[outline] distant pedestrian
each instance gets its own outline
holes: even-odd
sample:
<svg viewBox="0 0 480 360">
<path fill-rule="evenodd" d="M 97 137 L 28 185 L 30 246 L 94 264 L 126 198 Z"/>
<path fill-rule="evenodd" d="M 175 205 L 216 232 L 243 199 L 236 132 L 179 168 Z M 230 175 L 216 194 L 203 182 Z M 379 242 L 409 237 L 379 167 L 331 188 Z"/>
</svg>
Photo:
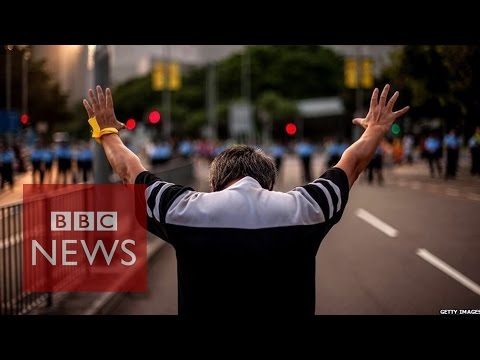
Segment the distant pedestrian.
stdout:
<svg viewBox="0 0 480 360">
<path fill-rule="evenodd" d="M 433 178 L 435 174 L 435 168 L 439 177 L 443 176 L 442 175 L 442 169 L 440 161 L 442 152 L 442 148 L 441 143 L 439 139 L 436 135 L 432 134 L 427 137 L 425 141 L 425 152 L 429 163 L 430 173 L 431 177 Z"/>
<path fill-rule="evenodd" d="M 37 173 L 39 178 L 38 181 L 39 184 L 43 184 L 44 180 L 44 169 L 43 156 L 43 152 L 41 148 L 38 144 L 36 144 L 32 147 L 30 159 L 31 157 L 32 173 L 32 184 L 36 184 L 37 182 Z"/>
<path fill-rule="evenodd" d="M 308 139 L 304 139 L 297 144 L 295 148 L 296 152 L 300 159 L 302 164 L 303 174 L 303 181 L 308 182 L 312 180 L 311 173 L 311 159 L 314 153 L 315 149 L 313 145 Z"/>
<path fill-rule="evenodd" d="M 67 142 L 61 142 L 57 148 L 56 153 L 58 171 L 57 173 L 56 184 L 60 184 L 61 179 L 63 176 L 63 183 L 67 185 L 67 177 L 71 174 L 72 162 L 72 156 L 73 156 L 71 148 Z"/>
<path fill-rule="evenodd" d="M 477 126 L 475 132 L 470 139 L 468 143 L 471 155 L 471 175 L 479 175 L 480 177 L 480 126 Z"/>
<path fill-rule="evenodd" d="M 10 184 L 12 191 L 14 186 L 14 170 L 15 154 L 12 148 L 2 143 L 0 146 L 0 162 L 1 176 L 0 189 L 3 190 L 6 183 Z"/>
<path fill-rule="evenodd" d="M 79 173 L 79 177 L 84 183 L 88 182 L 93 165 L 93 153 L 88 143 L 82 143 L 78 151 L 77 158 L 77 164 Z"/>
<path fill-rule="evenodd" d="M 407 162 L 407 164 L 412 164 L 413 162 L 414 148 L 414 139 L 413 135 L 408 133 L 404 136 L 402 140 L 403 150 L 403 160 Z"/>
<path fill-rule="evenodd" d="M 348 147 L 348 143 L 343 138 L 339 137 L 334 141 L 330 143 L 327 147 L 327 167 L 329 168 L 334 166 L 340 159 L 343 153 Z"/>
<path fill-rule="evenodd" d="M 55 155 L 51 144 L 45 143 L 45 144 L 42 148 L 42 159 L 44 166 L 44 173 L 45 183 L 47 184 L 51 184 L 52 182 L 52 167 Z"/>
<path fill-rule="evenodd" d="M 383 150 L 381 146 L 382 145 L 378 145 L 376 149 L 372 159 L 370 161 L 367 168 L 368 170 L 368 183 L 372 185 L 374 178 L 374 174 L 376 174 L 378 184 L 382 186 L 384 181 L 383 174 Z"/>
<path fill-rule="evenodd" d="M 270 153 L 273 158 L 274 158 L 277 171 L 277 176 L 279 176 L 284 155 L 286 154 L 286 148 L 283 144 L 279 143 L 274 143 L 270 148 Z"/>
<path fill-rule="evenodd" d="M 446 161 L 445 178 L 446 180 L 451 179 L 455 179 L 457 173 L 459 156 L 460 144 L 460 140 L 456 133 L 455 129 L 452 129 L 444 138 L 444 145 L 446 149 Z"/>
</svg>

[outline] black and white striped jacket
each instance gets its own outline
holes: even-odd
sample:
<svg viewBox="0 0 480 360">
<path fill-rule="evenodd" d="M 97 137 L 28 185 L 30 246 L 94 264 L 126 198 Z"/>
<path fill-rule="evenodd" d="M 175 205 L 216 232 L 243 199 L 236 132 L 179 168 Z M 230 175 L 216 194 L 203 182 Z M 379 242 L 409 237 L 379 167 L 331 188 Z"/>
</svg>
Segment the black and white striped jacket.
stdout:
<svg viewBox="0 0 480 360">
<path fill-rule="evenodd" d="M 177 254 L 179 314 L 280 314 L 315 314 L 315 256 L 322 240 L 330 229 L 340 220 L 348 199 L 349 189 L 348 179 L 344 171 L 338 168 L 331 168 L 313 182 L 286 192 L 267 191 L 252 177 L 245 177 L 222 191 L 210 193 L 197 192 L 190 188 L 165 182 L 146 171 L 138 175 L 136 184 L 146 184 L 147 229 L 173 245 Z"/>
</svg>

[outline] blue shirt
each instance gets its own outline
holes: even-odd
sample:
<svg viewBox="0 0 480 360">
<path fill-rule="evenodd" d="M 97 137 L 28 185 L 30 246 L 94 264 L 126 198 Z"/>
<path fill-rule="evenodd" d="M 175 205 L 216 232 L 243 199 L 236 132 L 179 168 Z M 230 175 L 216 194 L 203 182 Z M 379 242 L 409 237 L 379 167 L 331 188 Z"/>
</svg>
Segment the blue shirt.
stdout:
<svg viewBox="0 0 480 360">
<path fill-rule="evenodd" d="M 425 148 L 428 152 L 433 153 L 440 149 L 440 142 L 437 138 L 429 137 L 428 137 L 425 142 Z"/>
<path fill-rule="evenodd" d="M 49 163 L 53 162 L 54 154 L 54 152 L 52 150 L 48 149 L 43 149 L 42 154 L 42 160 L 47 163 Z"/>
<path fill-rule="evenodd" d="M 34 161 L 41 161 L 42 159 L 43 151 L 40 149 L 33 149 L 31 153 L 31 160 Z"/>
<path fill-rule="evenodd" d="M 444 138 L 444 145 L 449 148 L 458 149 L 460 142 L 457 136 L 456 136 L 452 134 L 447 134 Z"/>
<path fill-rule="evenodd" d="M 182 141 L 179 146 L 179 151 L 181 155 L 187 156 L 191 155 L 193 151 L 193 147 L 191 143 L 188 141 Z"/>
<path fill-rule="evenodd" d="M 153 150 L 152 155 L 152 159 L 162 159 L 160 160 L 168 159 L 171 157 L 172 153 L 171 147 L 167 145 L 159 145 L 161 146 L 156 146 Z"/>
<path fill-rule="evenodd" d="M 77 159 L 81 161 L 87 161 L 92 160 L 93 156 L 93 154 L 90 148 L 86 148 L 81 150 L 78 152 L 78 156 Z"/>
<path fill-rule="evenodd" d="M 275 158 L 282 157 L 285 153 L 286 151 L 284 147 L 280 145 L 273 145 L 270 150 L 271 153 L 273 157 L 277 157 Z"/>
<path fill-rule="evenodd" d="M 57 158 L 62 159 L 71 159 L 72 157 L 72 153 L 70 149 L 66 147 L 59 147 L 58 149 L 57 147 L 56 154 Z"/>
<path fill-rule="evenodd" d="M 349 146 L 344 143 L 334 143 L 327 147 L 327 153 L 331 156 L 341 156 L 343 153 L 348 147 Z"/>
<path fill-rule="evenodd" d="M 13 162 L 15 158 L 15 155 L 13 151 L 14 150 L 7 150 L 0 153 L 0 159 L 3 163 L 8 164 L 14 163 Z"/>
<path fill-rule="evenodd" d="M 306 157 L 311 156 L 314 152 L 314 146 L 310 144 L 302 142 L 296 146 L 296 148 L 297 154 L 302 157 Z"/>
</svg>

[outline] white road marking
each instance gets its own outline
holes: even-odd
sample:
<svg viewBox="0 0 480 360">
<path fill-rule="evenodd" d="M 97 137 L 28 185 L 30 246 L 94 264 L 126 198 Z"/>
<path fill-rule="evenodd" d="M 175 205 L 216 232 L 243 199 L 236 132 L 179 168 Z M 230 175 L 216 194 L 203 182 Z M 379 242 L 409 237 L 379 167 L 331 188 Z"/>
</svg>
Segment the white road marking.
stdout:
<svg viewBox="0 0 480 360">
<path fill-rule="evenodd" d="M 448 195 L 453 196 L 459 196 L 459 190 L 454 188 L 447 188 L 445 193 Z"/>
<path fill-rule="evenodd" d="M 421 189 L 422 187 L 423 186 L 419 183 L 421 182 L 415 181 L 413 181 L 410 186 L 412 189 L 417 190 Z"/>
<path fill-rule="evenodd" d="M 480 296 L 480 286 L 464 275 L 425 249 L 421 248 L 416 250 L 416 254 L 431 264 L 463 285 L 476 294 Z"/>
<path fill-rule="evenodd" d="M 398 233 L 398 231 L 375 216 L 367 211 L 361 208 L 360 208 L 355 211 L 356 216 L 360 218 L 387 235 L 391 237 L 397 237 Z"/>
<path fill-rule="evenodd" d="M 478 194 L 472 193 L 468 193 L 467 196 L 467 198 L 471 200 L 480 201 L 480 195 Z"/>
</svg>

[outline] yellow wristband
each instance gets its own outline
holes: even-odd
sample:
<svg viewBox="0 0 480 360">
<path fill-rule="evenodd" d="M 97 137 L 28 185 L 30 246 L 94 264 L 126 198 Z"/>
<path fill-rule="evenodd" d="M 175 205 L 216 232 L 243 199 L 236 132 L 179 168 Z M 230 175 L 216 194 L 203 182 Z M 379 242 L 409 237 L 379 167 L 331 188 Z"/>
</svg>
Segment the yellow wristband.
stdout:
<svg viewBox="0 0 480 360">
<path fill-rule="evenodd" d="M 101 137 L 108 134 L 118 134 L 118 129 L 111 127 L 100 129 L 100 128 L 97 121 L 95 117 L 91 117 L 88 121 L 92 129 L 92 138 L 93 138 L 99 143 L 101 143 Z"/>
</svg>

